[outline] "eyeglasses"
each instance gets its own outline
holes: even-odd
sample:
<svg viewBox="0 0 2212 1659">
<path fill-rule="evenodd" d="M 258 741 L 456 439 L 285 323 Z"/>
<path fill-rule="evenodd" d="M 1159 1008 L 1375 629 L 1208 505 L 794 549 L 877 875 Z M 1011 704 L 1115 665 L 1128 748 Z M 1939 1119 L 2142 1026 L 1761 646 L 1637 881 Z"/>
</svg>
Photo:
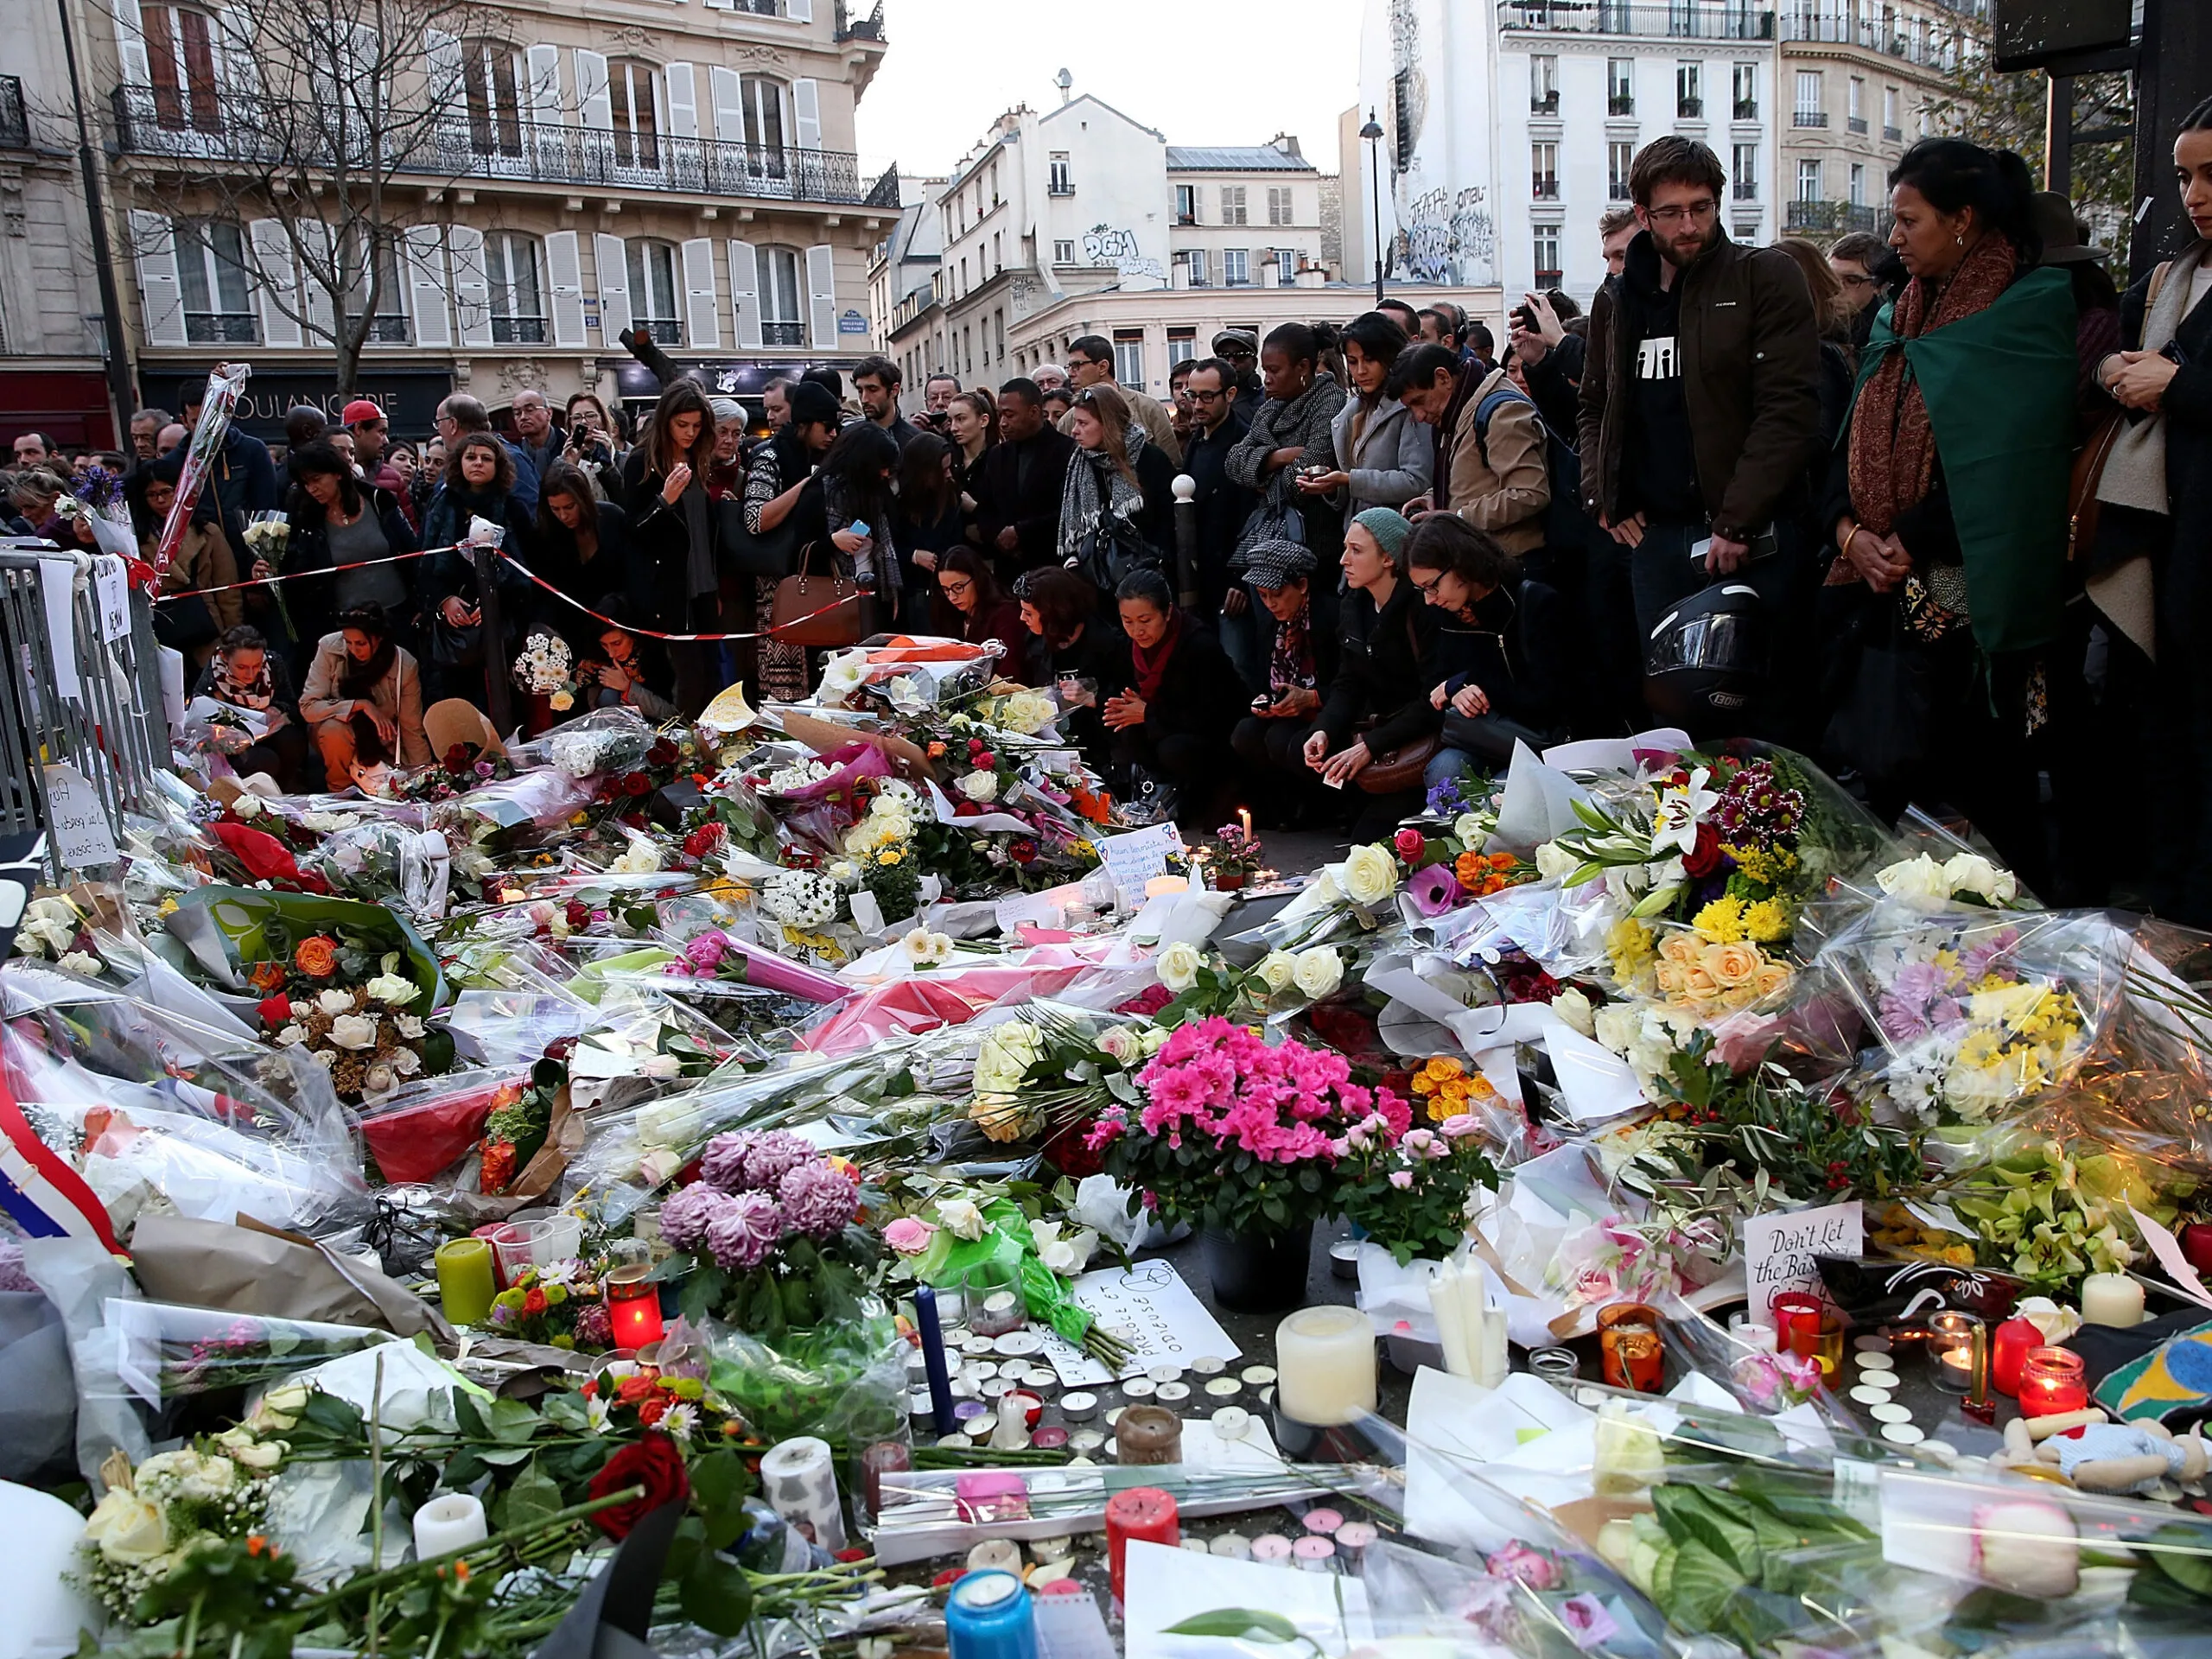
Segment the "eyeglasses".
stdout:
<svg viewBox="0 0 2212 1659">
<path fill-rule="evenodd" d="M 1188 395 L 1195 401 L 1209 403 L 1224 399 L 1227 394 L 1224 390 L 1212 390 L 1200 389 L 1193 386 L 1187 388 Z"/>
<path fill-rule="evenodd" d="M 946 580 L 941 584 L 942 589 L 947 598 L 956 600 L 973 591 L 974 584 L 967 579 L 955 578 Z"/>
<path fill-rule="evenodd" d="M 1656 224 L 1671 225 L 1694 219 L 1702 219 L 1717 216 L 1719 204 L 1717 199 L 1708 198 L 1685 205 L 1646 209 L 1648 217 Z"/>
<path fill-rule="evenodd" d="M 1840 275 L 1840 279 L 1842 285 L 1847 288 L 1871 288 L 1876 285 L 1875 279 L 1868 276 L 1861 275 Z"/>
<path fill-rule="evenodd" d="M 1414 579 L 1412 583 L 1416 591 L 1425 597 L 1432 597 L 1437 594 L 1446 573 L 1440 571 L 1434 578 L 1426 582 Z"/>
</svg>

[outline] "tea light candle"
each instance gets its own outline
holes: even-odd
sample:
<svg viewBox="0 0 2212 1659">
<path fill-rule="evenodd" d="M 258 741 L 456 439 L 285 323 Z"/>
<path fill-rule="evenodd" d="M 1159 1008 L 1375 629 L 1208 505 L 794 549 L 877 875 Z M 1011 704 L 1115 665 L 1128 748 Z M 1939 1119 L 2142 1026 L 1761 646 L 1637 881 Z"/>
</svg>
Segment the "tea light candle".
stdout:
<svg viewBox="0 0 2212 1659">
<path fill-rule="evenodd" d="M 472 1547 L 487 1538 L 487 1523 L 483 1506 L 476 1497 L 464 1493 L 443 1495 L 423 1505 L 413 1516 L 412 1528 L 417 1560 L 427 1560 Z"/>
<path fill-rule="evenodd" d="M 488 1317 L 494 1296 L 493 1247 L 480 1237 L 449 1240 L 437 1246 L 435 1260 L 442 1306 L 447 1319 L 455 1325 L 480 1325 Z M 621 1345 L 635 1348 L 638 1344 L 625 1341 Z"/>
<path fill-rule="evenodd" d="M 1098 1402 L 1096 1395 L 1090 1392 L 1078 1390 L 1065 1394 L 1058 1403 L 1063 1418 L 1071 1422 L 1079 1422 L 1088 1421 L 1096 1414 Z"/>
<path fill-rule="evenodd" d="M 1973 1386 L 1976 1332 L 1980 1323 L 1973 1314 L 1948 1309 L 1929 1316 L 1927 1350 L 1938 1386 L 1949 1393 L 1967 1394 Z"/>
<path fill-rule="evenodd" d="M 1122 1465 L 1156 1465 L 1177 1464 L 1181 1460 L 1181 1421 L 1171 1411 L 1154 1405 L 1132 1405 L 1124 1408 L 1116 1425 L 1117 1459 Z"/>
<path fill-rule="evenodd" d="M 1374 1412 L 1377 1402 L 1377 1358 L 1373 1329 L 1367 1316 L 1355 1309 L 1336 1305 L 1302 1309 L 1284 1319 L 1277 1328 L 1278 1402 L 1283 1414 L 1299 1423 L 1330 1427 L 1350 1422 L 1363 1412 Z"/>
<path fill-rule="evenodd" d="M 2032 1417 L 2081 1410 L 2089 1402 L 2081 1357 L 2067 1350 L 2047 1346 L 2033 1349 L 2024 1363 L 2018 1398 L 2023 1415 Z"/>
<path fill-rule="evenodd" d="M 1114 1599 L 1118 1602 L 1123 1599 L 1128 1542 L 1136 1540 L 1177 1547 L 1180 1543 L 1179 1517 L 1175 1500 L 1170 1494 L 1154 1488 L 1135 1487 L 1116 1493 L 1107 1502 L 1104 1516 L 1109 1560 L 1109 1579 Z"/>
<path fill-rule="evenodd" d="M 1336 1548 L 1326 1537 L 1307 1536 L 1293 1541 L 1293 1559 L 1300 1569 L 1312 1572 L 1331 1571 Z"/>
<path fill-rule="evenodd" d="M 1211 1542 L 1210 1552 L 1213 1556 L 1232 1560 L 1250 1560 L 1252 1554 L 1251 1540 L 1235 1532 L 1218 1535 Z"/>
<path fill-rule="evenodd" d="M 1255 1537 L 1250 1541 L 1251 1558 L 1256 1561 L 1278 1564 L 1287 1560 L 1292 1553 L 1292 1541 L 1281 1534 L 1266 1534 Z"/>
<path fill-rule="evenodd" d="M 2145 1316 L 2145 1289 L 2139 1281 L 2123 1273 L 2089 1274 L 2083 1282 L 2081 1301 L 2082 1315 L 2086 1323 L 2128 1329 L 2142 1322 Z"/>
</svg>

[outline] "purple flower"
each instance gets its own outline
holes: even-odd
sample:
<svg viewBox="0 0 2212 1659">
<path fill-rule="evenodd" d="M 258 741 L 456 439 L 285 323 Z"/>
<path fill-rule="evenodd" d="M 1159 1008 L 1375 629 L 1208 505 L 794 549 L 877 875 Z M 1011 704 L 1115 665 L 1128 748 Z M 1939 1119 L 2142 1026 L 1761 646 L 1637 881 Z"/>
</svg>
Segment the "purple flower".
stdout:
<svg viewBox="0 0 2212 1659">
<path fill-rule="evenodd" d="M 708 1143 L 702 1157 L 702 1178 L 703 1182 L 727 1193 L 747 1190 L 753 1184 L 745 1179 L 745 1160 L 759 1142 L 760 1136 L 748 1132 L 731 1132 L 714 1136 Z"/>
<path fill-rule="evenodd" d="M 1618 1624 L 1601 1600 L 1595 1594 L 1584 1593 L 1567 1599 L 1557 1605 L 1558 1617 L 1578 1647 L 1586 1651 L 1608 1641 L 1619 1632 Z"/>
<path fill-rule="evenodd" d="M 1459 906 L 1467 896 L 1449 865 L 1439 862 L 1419 872 L 1408 884 L 1407 893 L 1423 917 L 1435 917 Z"/>
<path fill-rule="evenodd" d="M 661 1232 L 671 1248 L 689 1251 L 697 1250 L 705 1243 L 711 1224 L 721 1215 L 730 1203 L 729 1196 L 704 1180 L 680 1190 L 664 1203 L 660 1216 Z"/>
<path fill-rule="evenodd" d="M 790 1131 L 777 1130 L 760 1136 L 745 1155 L 744 1185 L 750 1190 L 776 1192 L 785 1174 L 798 1166 L 814 1161 L 819 1154 L 805 1138 Z"/>
<path fill-rule="evenodd" d="M 857 1213 L 857 1194 L 852 1182 L 838 1171 L 823 1163 L 812 1163 L 792 1169 L 784 1175 L 778 1190 L 786 1224 L 793 1231 L 822 1240 L 836 1236 Z"/>
<path fill-rule="evenodd" d="M 604 1348 L 614 1345 L 610 1315 L 602 1303 L 590 1302 L 580 1307 L 574 1320 L 573 1335 L 580 1349 Z"/>
<path fill-rule="evenodd" d="M 718 1266 L 728 1271 L 747 1271 L 761 1265 L 785 1231 L 783 1213 L 777 1204 L 764 1193 L 752 1191 L 730 1198 L 708 1230 L 707 1245 Z"/>
</svg>

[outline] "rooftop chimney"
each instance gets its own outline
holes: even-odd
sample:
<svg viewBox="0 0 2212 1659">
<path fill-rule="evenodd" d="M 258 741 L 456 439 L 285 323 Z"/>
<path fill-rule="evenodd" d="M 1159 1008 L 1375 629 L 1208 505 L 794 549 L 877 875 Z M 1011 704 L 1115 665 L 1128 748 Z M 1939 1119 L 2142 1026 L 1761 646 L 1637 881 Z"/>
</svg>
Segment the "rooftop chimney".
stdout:
<svg viewBox="0 0 2212 1659">
<path fill-rule="evenodd" d="M 1295 159 L 1302 161 L 1303 157 L 1299 139 L 1295 136 L 1286 133 L 1279 133 L 1270 141 L 1270 146 Z"/>
</svg>

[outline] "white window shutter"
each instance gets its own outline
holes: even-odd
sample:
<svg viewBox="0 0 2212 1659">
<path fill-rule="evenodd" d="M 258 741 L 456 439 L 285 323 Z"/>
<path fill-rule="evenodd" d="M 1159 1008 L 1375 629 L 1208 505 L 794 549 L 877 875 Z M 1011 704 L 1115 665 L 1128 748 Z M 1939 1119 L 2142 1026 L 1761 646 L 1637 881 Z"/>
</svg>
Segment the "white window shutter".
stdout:
<svg viewBox="0 0 2212 1659">
<path fill-rule="evenodd" d="M 699 131 L 694 66 L 688 62 L 671 62 L 663 70 L 667 96 L 668 130 L 671 137 L 686 139 L 697 138 Z"/>
<path fill-rule="evenodd" d="M 810 331 L 813 347 L 817 350 L 836 350 L 838 341 L 834 251 L 830 245 L 814 245 L 807 250 L 806 262 L 810 307 Z"/>
<path fill-rule="evenodd" d="M 785 0 L 785 15 L 788 20 L 804 22 L 810 22 L 812 18 L 812 0 Z"/>
<path fill-rule="evenodd" d="M 814 79 L 798 79 L 792 83 L 791 93 L 797 148 L 817 151 L 821 147 L 818 83 Z"/>
<path fill-rule="evenodd" d="M 534 121 L 541 126 L 558 127 L 563 120 L 558 48 L 543 43 L 529 45 L 524 53 L 527 86 L 524 94 Z"/>
<path fill-rule="evenodd" d="M 745 137 L 741 81 L 737 71 L 717 66 L 709 68 L 714 138 L 723 143 L 742 143 Z"/>
<path fill-rule="evenodd" d="M 483 232 L 474 227 L 457 225 L 448 228 L 448 239 L 453 274 L 453 292 L 459 324 L 459 342 L 464 346 L 488 346 L 493 343 L 489 309 L 489 283 Z"/>
<path fill-rule="evenodd" d="M 458 35 L 432 28 L 425 32 L 428 83 L 425 93 L 435 105 L 451 106 L 465 100 L 463 49 Z"/>
<path fill-rule="evenodd" d="M 572 230 L 548 233 L 544 238 L 549 284 L 552 342 L 556 347 L 581 348 L 587 346 L 582 289 L 582 276 L 578 234 Z"/>
<path fill-rule="evenodd" d="M 188 343 L 173 229 L 168 220 L 158 213 L 134 210 L 130 215 L 135 257 L 141 290 L 143 328 L 147 343 L 151 346 L 181 346 Z"/>
<path fill-rule="evenodd" d="M 621 238 L 600 233 L 594 240 L 602 343 L 608 349 L 620 348 L 620 334 L 631 326 L 632 314 L 627 284 L 626 251 Z"/>
<path fill-rule="evenodd" d="M 219 61 L 219 79 L 223 91 L 227 96 L 248 101 L 258 96 L 262 89 L 258 65 L 255 56 L 251 16 L 240 8 L 229 8 L 217 14 L 213 30 Z"/>
<path fill-rule="evenodd" d="M 742 348 L 760 348 L 763 342 L 759 289 L 758 261 L 753 244 L 733 238 L 728 245 L 736 345 Z"/>
<path fill-rule="evenodd" d="M 151 83 L 139 0 L 109 0 L 115 23 L 123 79 L 126 84 L 143 87 Z"/>
<path fill-rule="evenodd" d="M 264 343 L 271 347 L 297 347 L 302 344 L 302 332 L 297 315 L 299 289 L 289 237 L 281 220 L 257 219 L 248 226 L 248 239 L 254 269 L 253 282 Z"/>
<path fill-rule="evenodd" d="M 321 220 L 298 223 L 296 232 L 308 265 L 302 272 L 299 289 L 304 306 L 306 331 L 309 345 L 325 345 L 334 341 L 336 327 L 335 311 L 330 291 L 318 278 L 318 271 L 328 271 L 336 261 L 330 227 Z"/>
<path fill-rule="evenodd" d="M 453 340 L 448 304 L 448 286 L 445 277 L 440 236 L 435 226 L 416 226 L 406 230 L 404 247 L 404 270 L 412 300 L 411 312 L 415 342 L 420 347 L 448 347 Z"/>
<path fill-rule="evenodd" d="M 612 111 L 607 60 L 604 54 L 577 48 L 573 54 L 578 105 L 582 125 L 603 130 L 612 129 Z"/>
<path fill-rule="evenodd" d="M 688 344 L 693 350 L 720 349 L 720 333 L 711 239 L 701 238 L 685 241 L 681 247 L 683 277 L 686 292 L 686 330 Z"/>
</svg>

